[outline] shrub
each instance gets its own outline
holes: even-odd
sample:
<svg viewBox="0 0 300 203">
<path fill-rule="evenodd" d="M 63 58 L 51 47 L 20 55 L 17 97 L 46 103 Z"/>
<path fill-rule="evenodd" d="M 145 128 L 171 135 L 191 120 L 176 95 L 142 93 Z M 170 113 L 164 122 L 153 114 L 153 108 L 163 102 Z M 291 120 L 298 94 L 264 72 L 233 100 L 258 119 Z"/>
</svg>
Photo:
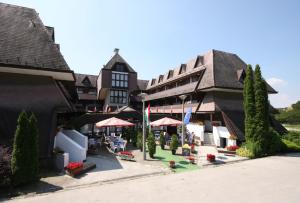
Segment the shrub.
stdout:
<svg viewBox="0 0 300 203">
<path fill-rule="evenodd" d="M 269 131 L 268 139 L 267 150 L 267 154 L 269 155 L 273 155 L 277 153 L 282 151 L 283 147 L 283 144 L 279 135 L 275 130 L 271 129 Z"/>
<path fill-rule="evenodd" d="M 133 146 L 136 147 L 137 145 L 137 136 L 138 132 L 135 128 L 133 131 L 132 129 L 131 137 L 131 141 Z"/>
<path fill-rule="evenodd" d="M 156 147 L 155 138 L 152 132 L 151 132 L 148 137 L 147 139 L 147 143 L 149 154 L 150 157 L 153 158 L 154 158 L 154 154 L 156 153 Z"/>
<path fill-rule="evenodd" d="M 17 124 L 17 129 L 15 133 L 13 148 L 11 164 L 12 177 L 13 185 L 20 185 L 34 181 L 38 179 L 39 167 L 39 150 L 38 137 L 37 122 L 35 116 L 32 114 L 28 120 L 27 113 L 23 111 L 19 116 Z"/>
<path fill-rule="evenodd" d="M 173 134 L 171 139 L 170 148 L 172 150 L 177 150 L 178 146 L 178 139 L 176 134 Z"/>
<path fill-rule="evenodd" d="M 10 167 L 11 161 L 11 155 L 12 151 L 10 147 L 0 145 L 0 188 L 3 187 L 9 186 L 11 183 L 11 165 Z"/>
<path fill-rule="evenodd" d="M 163 150 L 164 148 L 165 143 L 166 145 L 165 141 L 165 138 L 162 132 L 160 134 L 160 145 Z"/>
<path fill-rule="evenodd" d="M 254 158 L 254 156 L 252 152 L 245 146 L 242 146 L 242 147 L 236 150 L 236 154 L 239 156 L 250 158 Z"/>
<path fill-rule="evenodd" d="M 300 152 L 300 146 L 295 143 L 285 139 L 282 139 L 283 145 L 284 143 L 282 150 L 282 152 Z"/>
<path fill-rule="evenodd" d="M 142 131 L 139 130 L 138 132 L 137 139 L 137 143 L 136 141 L 137 147 L 138 148 L 142 150 L 143 146 L 143 136 Z"/>
<path fill-rule="evenodd" d="M 288 131 L 290 132 L 284 135 L 284 139 L 288 140 L 297 144 L 298 145 L 300 145 L 300 132 L 292 131 Z"/>
<path fill-rule="evenodd" d="M 131 134 L 131 129 L 129 127 L 125 127 L 123 130 L 123 137 L 127 140 L 128 144 L 130 142 Z"/>
</svg>

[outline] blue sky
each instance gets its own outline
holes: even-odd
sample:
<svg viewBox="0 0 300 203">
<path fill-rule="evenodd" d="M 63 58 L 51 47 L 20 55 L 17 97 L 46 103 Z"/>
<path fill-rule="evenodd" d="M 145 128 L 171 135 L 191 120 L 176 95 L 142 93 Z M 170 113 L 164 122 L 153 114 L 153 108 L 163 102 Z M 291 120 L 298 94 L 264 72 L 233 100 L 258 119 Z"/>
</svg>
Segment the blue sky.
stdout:
<svg viewBox="0 0 300 203">
<path fill-rule="evenodd" d="M 260 64 L 264 76 L 275 89 L 279 91 L 279 94 L 270 96 L 271 103 L 276 107 L 285 107 L 300 99 L 299 81 L 300 69 L 300 1 L 294 0 L 256 0 L 242 1 L 238 0 L 216 1 L 188 0 L 184 1 L 170 0 L 153 0 L 149 1 L 135 0 L 79 1 L 39 0 L 13 0 L 4 2 L 34 8 L 39 14 L 45 25 L 55 26 L 56 41 L 61 47 L 61 51 L 70 67 L 76 72 L 90 74 L 98 74 L 100 69 L 112 56 L 114 47 L 120 48 L 120 53 L 138 73 L 139 79 L 150 79 L 190 59 L 211 49 L 215 49 L 234 53 L 238 55 L 248 64 Z"/>
</svg>

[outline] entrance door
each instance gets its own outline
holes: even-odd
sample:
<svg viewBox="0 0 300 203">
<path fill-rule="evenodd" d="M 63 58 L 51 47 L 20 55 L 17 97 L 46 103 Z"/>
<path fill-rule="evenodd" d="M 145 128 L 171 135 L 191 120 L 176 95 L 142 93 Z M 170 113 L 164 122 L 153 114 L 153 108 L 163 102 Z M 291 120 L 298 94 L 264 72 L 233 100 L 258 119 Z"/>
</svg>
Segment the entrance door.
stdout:
<svg viewBox="0 0 300 203">
<path fill-rule="evenodd" d="M 212 122 L 209 120 L 204 120 L 204 131 L 207 132 L 212 132 Z"/>
<path fill-rule="evenodd" d="M 221 148 L 225 148 L 227 145 L 227 139 L 226 138 L 220 137 L 220 146 Z"/>
</svg>

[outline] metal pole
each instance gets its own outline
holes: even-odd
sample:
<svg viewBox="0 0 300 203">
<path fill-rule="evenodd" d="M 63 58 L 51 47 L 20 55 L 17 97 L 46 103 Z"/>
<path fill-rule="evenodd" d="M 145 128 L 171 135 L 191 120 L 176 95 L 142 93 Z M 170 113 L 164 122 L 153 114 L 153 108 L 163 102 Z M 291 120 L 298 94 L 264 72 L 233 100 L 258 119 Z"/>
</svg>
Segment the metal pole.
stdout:
<svg viewBox="0 0 300 203">
<path fill-rule="evenodd" d="M 146 160 L 146 151 L 145 148 L 146 150 L 145 143 L 146 145 L 145 140 L 145 111 L 144 113 L 145 109 L 145 103 L 143 99 L 143 107 L 142 111 L 143 117 L 143 159 Z"/>
<path fill-rule="evenodd" d="M 186 99 L 183 99 L 182 102 L 182 147 L 184 144 L 184 100 Z"/>
</svg>

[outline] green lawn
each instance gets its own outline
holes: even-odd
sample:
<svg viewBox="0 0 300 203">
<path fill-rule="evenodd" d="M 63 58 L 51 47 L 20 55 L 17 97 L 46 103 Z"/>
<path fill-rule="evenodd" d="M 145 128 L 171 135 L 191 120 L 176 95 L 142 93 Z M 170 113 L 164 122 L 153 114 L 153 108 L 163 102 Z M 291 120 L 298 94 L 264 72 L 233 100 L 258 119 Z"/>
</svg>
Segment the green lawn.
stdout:
<svg viewBox="0 0 300 203">
<path fill-rule="evenodd" d="M 200 167 L 195 164 L 191 164 L 186 158 L 180 155 L 172 155 L 171 151 L 167 149 L 163 150 L 162 150 L 160 146 L 157 146 L 156 149 L 156 154 L 154 155 L 156 159 L 158 159 L 163 162 L 163 164 L 169 167 L 169 161 L 172 160 L 176 162 L 176 168 L 173 170 L 176 172 L 181 172 L 193 170 L 199 169 Z"/>
</svg>

